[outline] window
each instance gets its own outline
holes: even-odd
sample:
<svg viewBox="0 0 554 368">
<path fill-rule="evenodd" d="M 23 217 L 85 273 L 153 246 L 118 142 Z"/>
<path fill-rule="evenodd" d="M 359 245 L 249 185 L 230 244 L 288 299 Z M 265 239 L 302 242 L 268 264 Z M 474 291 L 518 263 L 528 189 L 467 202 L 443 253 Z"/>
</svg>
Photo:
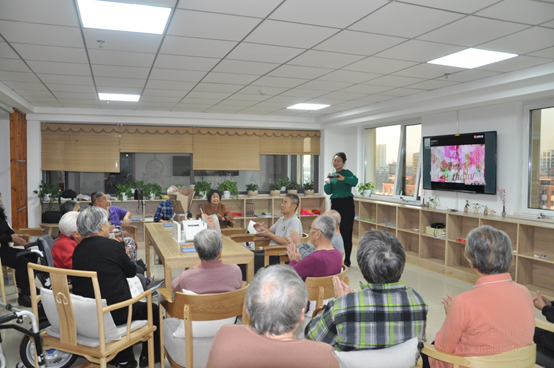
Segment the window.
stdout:
<svg viewBox="0 0 554 368">
<path fill-rule="evenodd" d="M 530 122 L 530 153 L 529 188 L 528 208 L 544 210 L 553 210 L 554 174 L 554 167 L 552 157 L 554 154 L 554 106 L 542 108 L 531 109 L 529 114 Z"/>
<path fill-rule="evenodd" d="M 404 196 L 417 198 L 419 189 L 419 156 L 421 141 L 421 124 L 400 124 L 383 127 L 369 128 L 365 130 L 365 165 L 364 182 L 372 182 L 375 186 L 374 193 L 378 195 L 391 196 Z"/>
</svg>

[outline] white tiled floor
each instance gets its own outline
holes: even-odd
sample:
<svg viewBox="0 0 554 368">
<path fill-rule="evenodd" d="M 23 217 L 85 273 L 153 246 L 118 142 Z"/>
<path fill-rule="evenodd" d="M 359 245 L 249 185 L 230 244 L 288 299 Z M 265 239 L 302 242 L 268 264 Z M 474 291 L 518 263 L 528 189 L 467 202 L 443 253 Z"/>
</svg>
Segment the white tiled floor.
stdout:
<svg viewBox="0 0 554 368">
<path fill-rule="evenodd" d="M 405 282 L 407 286 L 411 287 L 417 291 L 427 300 L 429 307 L 429 311 L 427 329 L 427 341 L 433 341 L 436 333 L 439 329 L 444 319 L 444 311 L 441 302 L 442 297 L 448 294 L 455 295 L 467 290 L 471 289 L 472 285 L 466 282 L 462 281 L 412 265 L 407 264 L 402 278 Z M 3 330 L 2 335 L 4 352 L 7 359 L 7 367 L 15 367 L 20 360 L 19 355 L 19 345 L 23 335 L 14 330 Z M 352 266 L 349 271 L 350 284 L 355 290 L 359 288 L 360 281 L 365 283 L 356 263 L 354 255 L 352 258 Z M 13 284 L 10 279 L 6 289 L 6 293 L 12 293 L 7 296 L 9 302 L 17 306 L 17 294 L 14 294 Z M 163 278 L 163 267 L 160 265 L 154 265 L 152 270 L 157 279 Z M 139 258 L 144 258 L 144 248 L 141 243 L 139 254 Z M 138 359 L 140 353 L 140 345 L 134 348 Z M 81 357 L 75 364 L 74 367 L 82 362 Z M 537 310 L 536 317 L 543 318 Z M 179 270 L 175 272 L 174 277 L 178 274 Z M 354 249 L 353 254 L 357 251 Z"/>
</svg>

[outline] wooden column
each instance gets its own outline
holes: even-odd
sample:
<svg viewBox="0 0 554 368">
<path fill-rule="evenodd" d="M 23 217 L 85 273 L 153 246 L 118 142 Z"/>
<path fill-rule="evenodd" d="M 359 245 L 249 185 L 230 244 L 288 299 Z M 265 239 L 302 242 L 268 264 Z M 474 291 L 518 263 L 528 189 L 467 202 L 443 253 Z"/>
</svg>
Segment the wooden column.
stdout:
<svg viewBox="0 0 554 368">
<path fill-rule="evenodd" d="M 12 219 L 12 225 L 14 229 L 24 228 L 28 228 L 27 187 L 27 124 L 26 115 L 20 111 L 14 108 L 14 112 L 10 114 L 10 154 L 11 184 L 11 197 Z"/>
</svg>

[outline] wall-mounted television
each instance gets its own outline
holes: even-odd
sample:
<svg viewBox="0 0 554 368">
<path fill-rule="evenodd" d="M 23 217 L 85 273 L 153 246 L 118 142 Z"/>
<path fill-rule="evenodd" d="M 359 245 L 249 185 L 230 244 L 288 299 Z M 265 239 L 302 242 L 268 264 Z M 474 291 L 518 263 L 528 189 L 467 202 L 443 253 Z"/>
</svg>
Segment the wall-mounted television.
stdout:
<svg viewBox="0 0 554 368">
<path fill-rule="evenodd" d="M 422 162 L 423 170 L 423 188 L 434 190 L 458 191 L 471 193 L 496 194 L 496 175 L 497 131 L 423 137 L 423 158 Z"/>
</svg>

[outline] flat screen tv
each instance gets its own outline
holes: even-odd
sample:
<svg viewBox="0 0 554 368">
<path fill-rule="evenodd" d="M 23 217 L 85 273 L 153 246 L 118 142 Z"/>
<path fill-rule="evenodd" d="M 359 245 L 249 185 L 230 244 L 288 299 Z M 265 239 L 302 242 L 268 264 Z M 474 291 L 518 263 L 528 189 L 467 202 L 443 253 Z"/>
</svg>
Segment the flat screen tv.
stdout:
<svg viewBox="0 0 554 368">
<path fill-rule="evenodd" d="M 496 194 L 496 171 L 497 135 L 496 131 L 487 132 L 471 133 L 423 137 L 423 158 L 422 162 L 423 168 L 423 188 L 427 189 L 487 194 Z"/>
</svg>

